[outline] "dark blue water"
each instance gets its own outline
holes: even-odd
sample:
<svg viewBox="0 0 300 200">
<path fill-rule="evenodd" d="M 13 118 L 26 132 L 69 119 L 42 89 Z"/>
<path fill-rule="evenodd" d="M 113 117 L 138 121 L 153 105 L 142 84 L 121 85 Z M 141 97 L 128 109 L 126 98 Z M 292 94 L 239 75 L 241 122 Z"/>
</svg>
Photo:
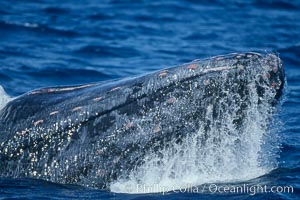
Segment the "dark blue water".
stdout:
<svg viewBox="0 0 300 200">
<path fill-rule="evenodd" d="M 129 1 L 113 0 L 83 0 L 79 1 L 71 0 L 40 0 L 12 1 L 0 0 L 0 83 L 11 96 L 15 96 L 39 87 L 58 85 L 67 85 L 105 80 L 149 72 L 166 67 L 200 58 L 221 54 L 244 51 L 273 51 L 279 53 L 285 65 L 288 87 L 286 98 L 279 116 L 284 123 L 280 134 L 282 147 L 278 161 L 279 167 L 264 176 L 245 182 L 247 184 L 263 184 L 285 186 L 293 186 L 293 193 L 261 193 L 252 196 L 248 193 L 236 194 L 229 193 L 223 194 L 206 192 L 192 193 L 194 192 L 159 194 L 142 194 L 138 195 L 118 194 L 105 191 L 88 189 L 77 186 L 63 185 L 29 179 L 14 179 L 0 178 L 0 199 L 145 199 L 251 199 L 300 199 L 300 12 L 300 0 L 234 1 L 204 0 L 200 3 L 195 0 L 181 0 L 147 1 L 133 0 Z"/>
</svg>

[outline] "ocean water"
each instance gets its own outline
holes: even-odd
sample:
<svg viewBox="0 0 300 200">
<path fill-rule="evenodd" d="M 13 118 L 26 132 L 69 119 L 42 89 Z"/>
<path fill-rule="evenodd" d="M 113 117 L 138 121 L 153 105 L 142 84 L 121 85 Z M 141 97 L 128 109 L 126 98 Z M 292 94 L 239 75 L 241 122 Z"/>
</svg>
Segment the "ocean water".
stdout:
<svg viewBox="0 0 300 200">
<path fill-rule="evenodd" d="M 293 186 L 293 192 L 259 193 L 254 195 L 250 192 L 240 193 L 221 193 L 201 190 L 205 185 L 199 186 L 200 191 L 186 191 L 149 194 L 127 194 L 91 189 L 73 185 L 65 185 L 30 179 L 22 179 L 0 178 L 0 199 L 175 199 L 300 199 L 300 57 L 300 1 L 277 0 L 255 1 L 238 1 L 205 0 L 200 2 L 193 0 L 135 1 L 101 0 L 64 1 L 52 0 L 2 1 L 0 3 L 0 84 L 9 96 L 14 97 L 33 89 L 47 86 L 79 84 L 132 76 L 149 72 L 200 58 L 235 52 L 253 51 L 278 53 L 284 64 L 287 82 L 283 103 L 277 116 L 280 142 L 280 151 L 277 158 L 277 167 L 271 171 L 256 178 L 239 182 L 225 183 L 229 185 L 249 185 L 264 184 L 270 186 Z M 0 89 L 0 101 L 4 101 L 8 98 Z"/>
</svg>

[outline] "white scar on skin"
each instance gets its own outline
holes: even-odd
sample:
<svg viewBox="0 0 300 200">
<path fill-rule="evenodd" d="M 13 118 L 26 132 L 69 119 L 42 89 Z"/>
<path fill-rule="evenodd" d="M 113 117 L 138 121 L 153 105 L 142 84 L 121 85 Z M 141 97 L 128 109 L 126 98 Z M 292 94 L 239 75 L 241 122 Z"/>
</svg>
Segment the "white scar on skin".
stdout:
<svg viewBox="0 0 300 200">
<path fill-rule="evenodd" d="M 86 84 L 88 85 L 76 86 L 72 87 L 58 88 L 47 88 L 43 89 L 30 92 L 29 94 L 37 94 L 46 92 L 50 93 L 55 92 L 72 91 L 72 90 L 81 89 L 93 86 L 94 85 L 96 84 Z"/>
</svg>

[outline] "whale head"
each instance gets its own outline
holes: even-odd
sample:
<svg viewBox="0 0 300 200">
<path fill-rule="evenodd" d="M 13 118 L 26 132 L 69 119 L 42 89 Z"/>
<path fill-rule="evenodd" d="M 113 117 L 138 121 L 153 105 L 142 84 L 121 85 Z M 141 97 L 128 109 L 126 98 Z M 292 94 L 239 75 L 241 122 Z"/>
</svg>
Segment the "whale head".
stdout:
<svg viewBox="0 0 300 200">
<path fill-rule="evenodd" d="M 205 155 L 202 151 L 211 146 L 221 149 L 222 146 L 243 146 L 241 136 L 246 137 L 249 132 L 249 124 L 256 120 L 253 116 L 260 116 L 261 129 L 265 130 L 276 103 L 280 98 L 284 84 L 284 71 L 282 62 L 278 56 L 274 54 L 242 53 L 244 54 L 231 54 L 203 59 L 136 77 L 78 86 L 45 88 L 29 92 L 9 102 L 0 112 L 0 174 L 4 176 L 25 176 L 34 177 L 61 183 L 73 183 L 93 187 L 107 187 L 112 182 L 121 178 L 125 179 L 133 173 L 143 174 L 147 166 L 164 168 L 167 161 L 171 161 L 170 155 L 185 155 L 189 147 L 196 146 L 194 154 Z M 221 137 L 232 137 L 232 144 L 224 144 Z M 168 163 L 176 169 L 176 163 Z M 196 160 L 206 159 L 201 157 Z"/>
</svg>

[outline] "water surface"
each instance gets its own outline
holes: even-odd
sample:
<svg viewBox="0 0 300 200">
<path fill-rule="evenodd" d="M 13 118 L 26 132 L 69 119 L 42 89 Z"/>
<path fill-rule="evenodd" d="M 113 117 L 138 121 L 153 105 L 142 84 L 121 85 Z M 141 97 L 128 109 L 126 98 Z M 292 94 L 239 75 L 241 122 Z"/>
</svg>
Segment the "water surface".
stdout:
<svg viewBox="0 0 300 200">
<path fill-rule="evenodd" d="M 292 185 L 295 193 L 259 194 L 254 195 L 253 199 L 298 199 L 300 188 L 300 124 L 300 22 L 300 0 L 290 1 L 279 0 L 271 1 L 223 1 L 219 0 L 207 1 L 182 0 L 148 1 L 89 0 L 77 1 L 65 0 L 67 1 L 49 0 L 7 1 L 1 0 L 0 5 L 0 83 L 9 95 L 16 96 L 33 89 L 46 86 L 79 84 L 125 77 L 149 72 L 196 59 L 222 54 L 245 51 L 277 52 L 285 64 L 288 87 L 286 98 L 279 115 L 283 123 L 282 128 L 279 134 L 281 139 L 281 151 L 278 160 L 278 168 L 258 178 L 244 182 L 248 184 L 287 185 Z M 0 199 L 38 199 L 148 199 L 250 199 L 250 194 L 239 194 L 181 193 L 128 195 L 89 189 L 76 186 L 63 185 L 29 179 L 18 179 L 0 178 Z"/>
</svg>

